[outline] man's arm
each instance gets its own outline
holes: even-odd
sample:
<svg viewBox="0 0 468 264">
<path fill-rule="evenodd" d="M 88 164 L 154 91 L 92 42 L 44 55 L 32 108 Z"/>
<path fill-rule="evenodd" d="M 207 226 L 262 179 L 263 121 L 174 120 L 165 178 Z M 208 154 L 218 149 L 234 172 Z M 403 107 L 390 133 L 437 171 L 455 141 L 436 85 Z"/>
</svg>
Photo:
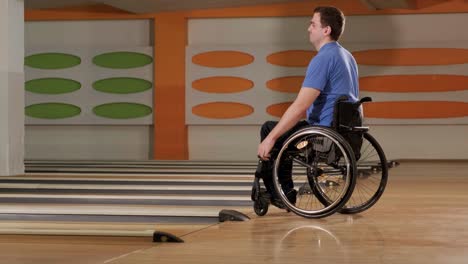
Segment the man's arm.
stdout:
<svg viewBox="0 0 468 264">
<path fill-rule="evenodd" d="M 295 100 L 288 108 L 281 118 L 279 122 L 275 127 L 263 141 L 259 145 L 257 154 L 261 159 L 266 160 L 270 157 L 270 152 L 278 138 L 294 126 L 298 122 L 309 107 L 316 99 L 319 96 L 320 92 L 318 89 L 306 87 L 303 86 Z"/>
</svg>

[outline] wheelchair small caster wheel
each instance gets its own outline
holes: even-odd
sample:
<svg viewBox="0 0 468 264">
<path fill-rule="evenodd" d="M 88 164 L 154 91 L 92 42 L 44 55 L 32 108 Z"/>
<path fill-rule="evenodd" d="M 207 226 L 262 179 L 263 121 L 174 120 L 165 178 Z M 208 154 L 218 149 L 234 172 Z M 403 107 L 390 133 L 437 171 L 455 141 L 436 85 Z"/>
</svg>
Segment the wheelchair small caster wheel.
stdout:
<svg viewBox="0 0 468 264">
<path fill-rule="evenodd" d="M 251 196 L 251 200 L 253 201 L 257 201 L 259 198 L 259 188 L 257 188 L 254 186 L 253 188 L 252 186 Z"/>
<path fill-rule="evenodd" d="M 269 203 L 263 200 L 263 199 L 259 199 L 254 202 L 254 209 L 255 213 L 259 216 L 265 216 L 268 211 L 269 207 Z"/>
</svg>

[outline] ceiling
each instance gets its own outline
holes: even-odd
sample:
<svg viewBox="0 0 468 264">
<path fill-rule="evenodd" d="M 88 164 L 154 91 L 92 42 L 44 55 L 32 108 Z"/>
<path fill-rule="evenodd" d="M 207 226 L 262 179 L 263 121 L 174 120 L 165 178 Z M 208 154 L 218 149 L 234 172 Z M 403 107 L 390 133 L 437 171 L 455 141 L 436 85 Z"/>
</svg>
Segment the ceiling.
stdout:
<svg viewBox="0 0 468 264">
<path fill-rule="evenodd" d="M 374 10 L 381 9 L 397 8 L 404 9 L 412 9 L 416 8 L 416 0 L 361 0 L 361 2 L 362 2 L 371 9 L 376 9 Z"/>
<path fill-rule="evenodd" d="M 63 7 L 104 4 L 134 13 L 151 13 L 167 11 L 194 9 L 221 8 L 278 3 L 291 2 L 301 2 L 301 0 L 66 0 L 25 0 L 25 8 L 30 9 L 61 8 Z M 359 0 L 370 9 L 376 10 L 379 9 L 396 8 L 411 9 L 416 7 L 416 0 Z M 317 1 L 319 0 L 308 0 L 310 2 Z"/>
</svg>

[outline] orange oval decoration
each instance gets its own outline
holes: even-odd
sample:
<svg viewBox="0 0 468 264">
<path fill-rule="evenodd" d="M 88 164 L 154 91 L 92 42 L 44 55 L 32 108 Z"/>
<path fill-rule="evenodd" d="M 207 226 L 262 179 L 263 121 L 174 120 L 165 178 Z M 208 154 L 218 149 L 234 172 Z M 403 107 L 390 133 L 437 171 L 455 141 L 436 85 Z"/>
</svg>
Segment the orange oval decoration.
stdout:
<svg viewBox="0 0 468 264">
<path fill-rule="evenodd" d="M 218 77 L 210 77 L 196 80 L 192 82 L 192 87 L 197 90 L 204 92 L 211 93 L 233 93 L 245 91 L 253 88 L 254 84 L 253 82 L 247 79 L 236 77 L 216 76 Z"/>
<path fill-rule="evenodd" d="M 360 90 L 374 92 L 396 92 L 400 93 L 411 92 L 444 92 L 468 90 L 468 76 L 450 75 L 390 75 L 388 76 L 375 76 L 363 77 L 359 79 Z"/>
<path fill-rule="evenodd" d="M 272 90 L 282 92 L 286 92 L 297 93 L 301 89 L 304 78 L 304 76 L 288 76 L 286 77 L 276 78 L 268 81 L 266 84 L 267 87 Z"/>
<path fill-rule="evenodd" d="M 275 104 L 268 106 L 266 110 L 268 114 L 272 115 L 273 116 L 278 117 L 280 118 L 291 104 L 293 103 L 291 102 L 287 102 L 285 103 L 281 103 Z"/>
<path fill-rule="evenodd" d="M 274 65 L 290 67 L 307 67 L 310 61 L 318 52 L 303 50 L 287 50 L 289 51 L 284 51 L 271 54 L 266 58 L 267 62 Z"/>
<path fill-rule="evenodd" d="M 283 102 L 285 103 L 280 103 L 271 105 L 267 107 L 266 112 L 271 115 L 280 118 L 292 103 L 293 102 Z M 302 116 L 302 118 L 304 118 L 306 117 L 306 113 L 305 112 Z"/>
<path fill-rule="evenodd" d="M 267 107 L 267 113 L 273 116 L 280 117 L 282 117 L 284 113 L 292 103 L 293 102 L 288 102 L 284 103 L 274 104 Z M 302 116 L 302 118 L 304 118 L 306 117 L 306 113 L 305 112 Z"/>
<path fill-rule="evenodd" d="M 202 104 L 192 107 L 192 113 L 198 116 L 207 118 L 218 119 L 226 119 L 239 118 L 247 116 L 253 113 L 254 109 L 250 106 L 245 104 L 230 102 L 214 102 Z"/>
<path fill-rule="evenodd" d="M 358 64 L 366 65 L 387 66 L 416 66 L 461 64 L 468 63 L 468 49 L 446 48 L 405 48 L 403 49 L 385 49 L 369 50 L 353 52 L 353 54 Z"/>
<path fill-rule="evenodd" d="M 426 119 L 447 118 L 468 117 L 468 103 L 462 102 L 436 101 L 402 101 L 400 102 L 373 102 L 364 104 L 364 116 L 368 118 L 406 119 Z"/>
<path fill-rule="evenodd" d="M 195 64 L 207 67 L 220 68 L 226 68 L 244 66 L 253 62 L 255 58 L 251 55 L 243 52 L 235 51 L 209 51 L 211 52 L 206 52 L 198 54 L 192 57 L 192 62 Z"/>
</svg>

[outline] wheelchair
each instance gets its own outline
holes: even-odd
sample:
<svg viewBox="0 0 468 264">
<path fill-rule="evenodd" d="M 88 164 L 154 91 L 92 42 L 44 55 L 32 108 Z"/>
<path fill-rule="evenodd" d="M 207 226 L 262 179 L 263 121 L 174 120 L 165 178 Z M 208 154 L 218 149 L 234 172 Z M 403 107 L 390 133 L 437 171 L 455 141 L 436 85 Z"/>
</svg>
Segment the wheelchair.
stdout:
<svg viewBox="0 0 468 264">
<path fill-rule="evenodd" d="M 299 130 L 286 139 L 281 148 L 272 150 L 270 162 L 259 160 L 252 189 L 251 197 L 255 213 L 261 217 L 267 213 L 270 204 L 307 218 L 319 218 L 328 216 L 336 212 L 351 214 L 362 212 L 372 207 L 382 195 L 387 183 L 389 166 L 383 150 L 375 138 L 369 134 L 369 127 L 362 127 L 362 115 L 360 109 L 362 103 L 372 101 L 371 97 L 366 97 L 355 103 L 347 102 L 347 97 L 340 97 L 335 104 L 332 127 L 310 126 Z M 262 187 L 260 179 L 264 182 Z"/>
</svg>

